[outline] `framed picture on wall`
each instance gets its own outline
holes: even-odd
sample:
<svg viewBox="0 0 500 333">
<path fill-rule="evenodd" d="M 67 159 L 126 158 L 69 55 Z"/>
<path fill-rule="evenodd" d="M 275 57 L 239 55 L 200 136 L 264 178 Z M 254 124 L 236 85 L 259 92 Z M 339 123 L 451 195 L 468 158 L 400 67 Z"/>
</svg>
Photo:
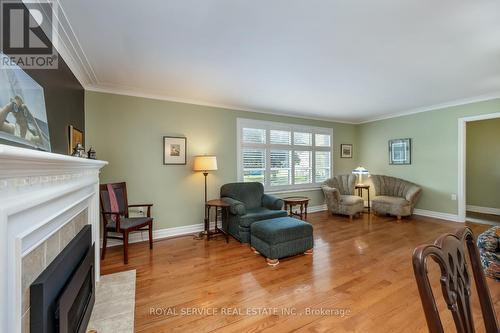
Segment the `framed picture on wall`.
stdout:
<svg viewBox="0 0 500 333">
<path fill-rule="evenodd" d="M 406 138 L 404 139 L 397 139 L 389 140 L 389 164 L 394 165 L 407 165 L 411 164 L 411 138 Z"/>
<path fill-rule="evenodd" d="M 33 147 L 45 151 L 51 151 L 49 129 L 44 91 L 43 87 L 39 84 L 18 66 L 10 64 L 10 58 L 0 52 L 0 61 L 4 64 L 9 64 L 8 66 L 2 66 L 0 73 L 0 139 L 18 145 Z"/>
<path fill-rule="evenodd" d="M 163 136 L 163 165 L 186 165 L 186 149 L 187 137 L 179 137 Z"/>
<path fill-rule="evenodd" d="M 341 144 L 341 158 L 352 158 L 353 146 L 352 144 Z"/>
<path fill-rule="evenodd" d="M 68 154 L 72 155 L 74 147 L 79 143 L 83 145 L 84 145 L 84 133 L 80 130 L 70 125 L 69 128 L 69 137 Z"/>
</svg>

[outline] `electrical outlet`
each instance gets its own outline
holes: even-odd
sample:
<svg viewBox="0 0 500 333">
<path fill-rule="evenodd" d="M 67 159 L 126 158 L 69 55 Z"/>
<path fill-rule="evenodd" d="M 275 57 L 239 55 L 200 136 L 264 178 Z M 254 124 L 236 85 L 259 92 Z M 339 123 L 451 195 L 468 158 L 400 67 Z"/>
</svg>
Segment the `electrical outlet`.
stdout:
<svg viewBox="0 0 500 333">
<path fill-rule="evenodd" d="M 455 194 L 451 194 L 451 199 L 452 201 L 456 201 L 457 199 L 457 195 Z"/>
</svg>

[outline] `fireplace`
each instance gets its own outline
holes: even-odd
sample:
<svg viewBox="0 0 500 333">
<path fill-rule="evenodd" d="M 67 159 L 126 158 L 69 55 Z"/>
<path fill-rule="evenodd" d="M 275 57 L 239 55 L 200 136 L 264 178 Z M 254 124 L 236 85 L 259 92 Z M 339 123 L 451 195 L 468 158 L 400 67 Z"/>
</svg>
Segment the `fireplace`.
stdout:
<svg viewBox="0 0 500 333">
<path fill-rule="evenodd" d="M 56 295 L 58 299 L 51 307 L 53 315 L 57 314 L 57 324 L 60 329 L 63 325 L 63 312 L 71 316 L 75 315 L 79 316 L 92 306 L 89 297 L 99 279 L 100 266 L 99 257 L 99 170 L 108 163 L 102 161 L 85 159 L 8 146 L 0 144 L 0 245 L 0 307 L 0 332 L 17 333 L 36 333 L 44 330 L 31 329 L 32 311 L 38 311 L 32 306 L 41 299 L 31 296 L 31 286 L 41 275 L 69 245 L 75 239 L 87 239 L 71 269 L 67 271 L 63 281 L 56 284 L 61 288 Z M 90 249 L 88 262 L 93 261 L 90 267 L 80 268 L 94 274 L 92 279 L 88 274 L 81 280 L 79 287 L 69 287 L 69 282 L 76 272 L 76 267 L 81 267 Z M 61 296 L 64 291 L 78 290 L 73 300 L 73 307 L 65 308 Z M 85 236 L 81 236 L 80 231 L 85 228 Z M 76 328 L 68 326 L 68 332 Z M 34 323 L 42 319 L 33 319 Z M 78 323 L 78 329 L 84 325 Z"/>
<path fill-rule="evenodd" d="M 67 333 L 80 333 L 85 332 L 95 300 L 94 257 L 95 250 L 92 244 L 92 225 L 86 225 L 61 252 L 30 286 L 30 331 L 44 333 L 54 332 Z"/>
</svg>

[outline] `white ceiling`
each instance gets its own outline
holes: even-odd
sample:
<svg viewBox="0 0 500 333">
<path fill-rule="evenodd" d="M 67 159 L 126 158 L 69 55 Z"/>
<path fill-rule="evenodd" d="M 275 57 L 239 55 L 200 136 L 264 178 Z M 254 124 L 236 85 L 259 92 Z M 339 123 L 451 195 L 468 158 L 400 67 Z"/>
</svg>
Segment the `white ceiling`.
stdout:
<svg viewBox="0 0 500 333">
<path fill-rule="evenodd" d="M 84 85 L 89 89 L 110 91 L 212 105 L 350 122 L 361 122 L 448 102 L 479 99 L 500 94 L 500 0 L 428 0 L 209 0 L 105 0 L 58 0 L 83 51 L 81 62 L 86 64 L 87 72 Z"/>
</svg>

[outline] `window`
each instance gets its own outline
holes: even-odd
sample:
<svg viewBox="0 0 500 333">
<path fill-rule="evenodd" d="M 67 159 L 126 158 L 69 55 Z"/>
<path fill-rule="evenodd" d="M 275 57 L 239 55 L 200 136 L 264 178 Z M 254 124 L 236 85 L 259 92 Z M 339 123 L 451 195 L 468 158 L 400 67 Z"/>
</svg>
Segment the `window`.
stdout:
<svg viewBox="0 0 500 333">
<path fill-rule="evenodd" d="M 332 171 L 332 130 L 328 128 L 319 128 L 244 119 L 238 119 L 237 123 L 238 139 L 238 176 L 240 181 L 249 182 L 262 182 L 267 190 L 279 190 L 309 188 L 318 187 L 320 183 L 331 177 Z"/>
</svg>

